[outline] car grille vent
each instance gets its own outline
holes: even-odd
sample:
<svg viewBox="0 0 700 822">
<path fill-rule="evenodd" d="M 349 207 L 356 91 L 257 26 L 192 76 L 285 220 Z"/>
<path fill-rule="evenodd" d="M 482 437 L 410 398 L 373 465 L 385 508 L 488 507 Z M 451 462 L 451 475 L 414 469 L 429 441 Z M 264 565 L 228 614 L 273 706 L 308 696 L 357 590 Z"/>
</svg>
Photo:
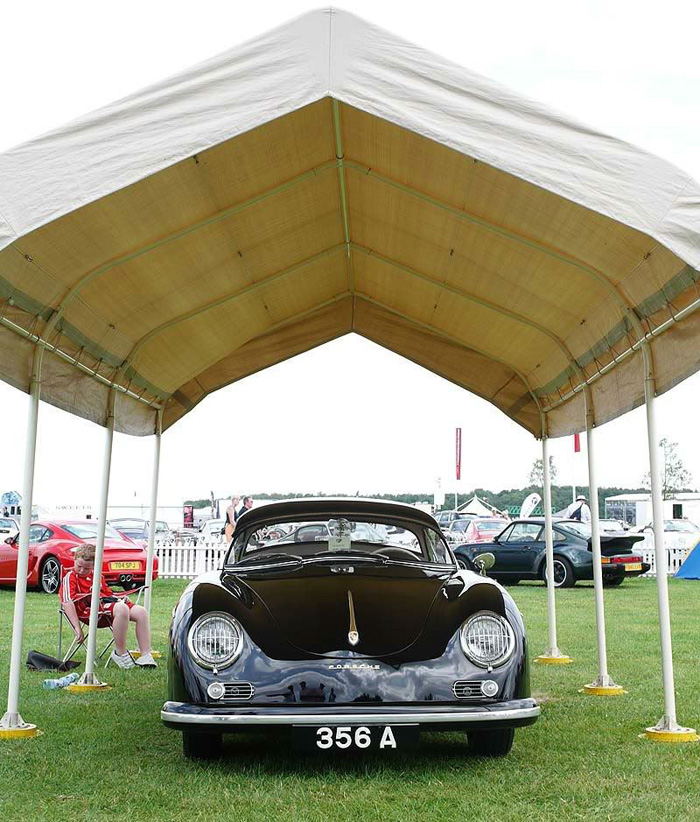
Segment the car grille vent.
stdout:
<svg viewBox="0 0 700 822">
<path fill-rule="evenodd" d="M 453 693 L 457 699 L 484 699 L 484 698 L 481 688 L 481 681 L 456 681 L 453 686 Z"/>
<path fill-rule="evenodd" d="M 251 683 L 243 682 L 224 683 L 225 691 L 223 698 L 224 701 L 241 701 L 250 700 L 254 694 L 254 687 Z"/>
</svg>

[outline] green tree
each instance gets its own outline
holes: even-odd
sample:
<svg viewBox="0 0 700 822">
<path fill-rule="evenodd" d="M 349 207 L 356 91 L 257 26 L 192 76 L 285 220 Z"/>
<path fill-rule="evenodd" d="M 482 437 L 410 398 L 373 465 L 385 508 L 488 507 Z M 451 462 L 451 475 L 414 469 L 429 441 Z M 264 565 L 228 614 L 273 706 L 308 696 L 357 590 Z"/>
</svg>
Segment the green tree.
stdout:
<svg viewBox="0 0 700 822">
<path fill-rule="evenodd" d="M 689 490 L 689 486 L 692 481 L 692 477 L 690 473 L 685 467 L 682 460 L 677 452 L 678 443 L 670 442 L 666 437 L 658 443 L 663 452 L 661 468 L 662 492 L 663 499 L 669 499 L 679 492 Z M 651 486 L 650 474 L 648 471 L 643 478 L 644 488 L 648 490 Z"/>
<path fill-rule="evenodd" d="M 530 485 L 535 486 L 536 489 L 540 489 L 543 487 L 544 479 L 543 475 L 544 471 L 543 461 L 541 458 L 535 460 L 531 469 L 528 480 Z M 551 485 L 555 483 L 557 475 L 557 470 L 554 463 L 554 459 L 551 455 L 549 458 L 550 476 Z"/>
</svg>

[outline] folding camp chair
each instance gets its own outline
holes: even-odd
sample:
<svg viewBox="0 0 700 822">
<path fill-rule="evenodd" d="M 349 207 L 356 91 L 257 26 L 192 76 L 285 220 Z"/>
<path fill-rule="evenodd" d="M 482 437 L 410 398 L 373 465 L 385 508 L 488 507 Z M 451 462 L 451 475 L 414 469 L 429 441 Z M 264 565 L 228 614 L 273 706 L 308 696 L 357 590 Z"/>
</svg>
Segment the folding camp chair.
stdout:
<svg viewBox="0 0 700 822">
<path fill-rule="evenodd" d="M 81 646 L 85 643 L 86 637 L 81 641 L 74 635 L 66 654 L 62 657 L 62 637 L 64 620 L 70 624 L 61 602 L 58 611 L 59 622 L 58 627 L 58 651 L 57 656 L 64 663 L 69 662 Z M 97 658 L 98 663 L 110 650 L 115 642 L 112 628 L 112 615 L 102 608 L 105 602 L 110 600 L 101 597 L 98 613 L 98 628 L 108 628 L 110 632 L 110 639 Z M 147 586 L 143 586 L 139 588 L 113 594 L 114 598 L 121 599 L 137 594 L 135 604 L 139 604 L 143 592 Z M 77 598 L 78 600 L 91 597 L 91 593 L 87 593 Z M 80 620 L 82 624 L 89 625 L 89 618 Z M 110 658 L 108 655 L 105 668 L 109 665 Z"/>
</svg>

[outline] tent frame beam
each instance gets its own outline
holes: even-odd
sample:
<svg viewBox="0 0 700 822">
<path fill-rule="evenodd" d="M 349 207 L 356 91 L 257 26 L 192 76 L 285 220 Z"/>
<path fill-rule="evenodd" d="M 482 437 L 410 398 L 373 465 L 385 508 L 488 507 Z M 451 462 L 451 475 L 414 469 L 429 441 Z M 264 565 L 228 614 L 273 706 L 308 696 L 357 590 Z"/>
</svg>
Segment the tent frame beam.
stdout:
<svg viewBox="0 0 700 822">
<path fill-rule="evenodd" d="M 339 104 L 337 100 L 332 99 L 333 124 L 336 148 L 336 157 L 339 183 L 341 214 L 346 250 L 346 264 L 348 289 L 350 293 L 354 294 L 354 275 L 350 247 L 351 241 L 350 236 L 349 213 L 346 184 L 346 176 L 344 166 L 344 154 Z"/>
</svg>

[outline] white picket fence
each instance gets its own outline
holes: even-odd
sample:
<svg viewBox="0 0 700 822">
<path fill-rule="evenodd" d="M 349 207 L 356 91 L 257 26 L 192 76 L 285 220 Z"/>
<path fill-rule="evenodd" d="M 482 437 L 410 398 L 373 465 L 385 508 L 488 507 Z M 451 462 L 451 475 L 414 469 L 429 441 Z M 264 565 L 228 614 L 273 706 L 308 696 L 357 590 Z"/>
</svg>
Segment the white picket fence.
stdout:
<svg viewBox="0 0 700 822">
<path fill-rule="evenodd" d="M 189 544 L 180 544 L 156 543 L 155 549 L 158 560 L 158 573 L 160 578 L 194 578 L 204 573 L 221 568 L 228 549 L 226 545 L 222 543 L 199 542 L 196 546 Z"/>
<path fill-rule="evenodd" d="M 667 560 L 667 572 L 669 576 L 674 575 L 678 570 L 692 549 L 690 548 L 666 548 Z M 655 553 L 653 548 L 643 547 L 640 552 L 644 561 L 651 565 L 650 571 L 643 575 L 646 577 L 656 577 L 656 566 Z"/>
<path fill-rule="evenodd" d="M 221 569 L 227 550 L 226 544 L 209 542 L 205 543 L 199 542 L 196 546 L 189 544 L 178 544 L 156 543 L 156 553 L 159 564 L 158 574 L 162 578 L 194 578 L 206 572 Z M 692 548 L 667 548 L 668 566 L 668 575 L 675 574 Z M 655 554 L 653 548 L 643 545 L 639 552 L 645 561 L 652 566 L 644 576 L 656 577 Z"/>
</svg>

